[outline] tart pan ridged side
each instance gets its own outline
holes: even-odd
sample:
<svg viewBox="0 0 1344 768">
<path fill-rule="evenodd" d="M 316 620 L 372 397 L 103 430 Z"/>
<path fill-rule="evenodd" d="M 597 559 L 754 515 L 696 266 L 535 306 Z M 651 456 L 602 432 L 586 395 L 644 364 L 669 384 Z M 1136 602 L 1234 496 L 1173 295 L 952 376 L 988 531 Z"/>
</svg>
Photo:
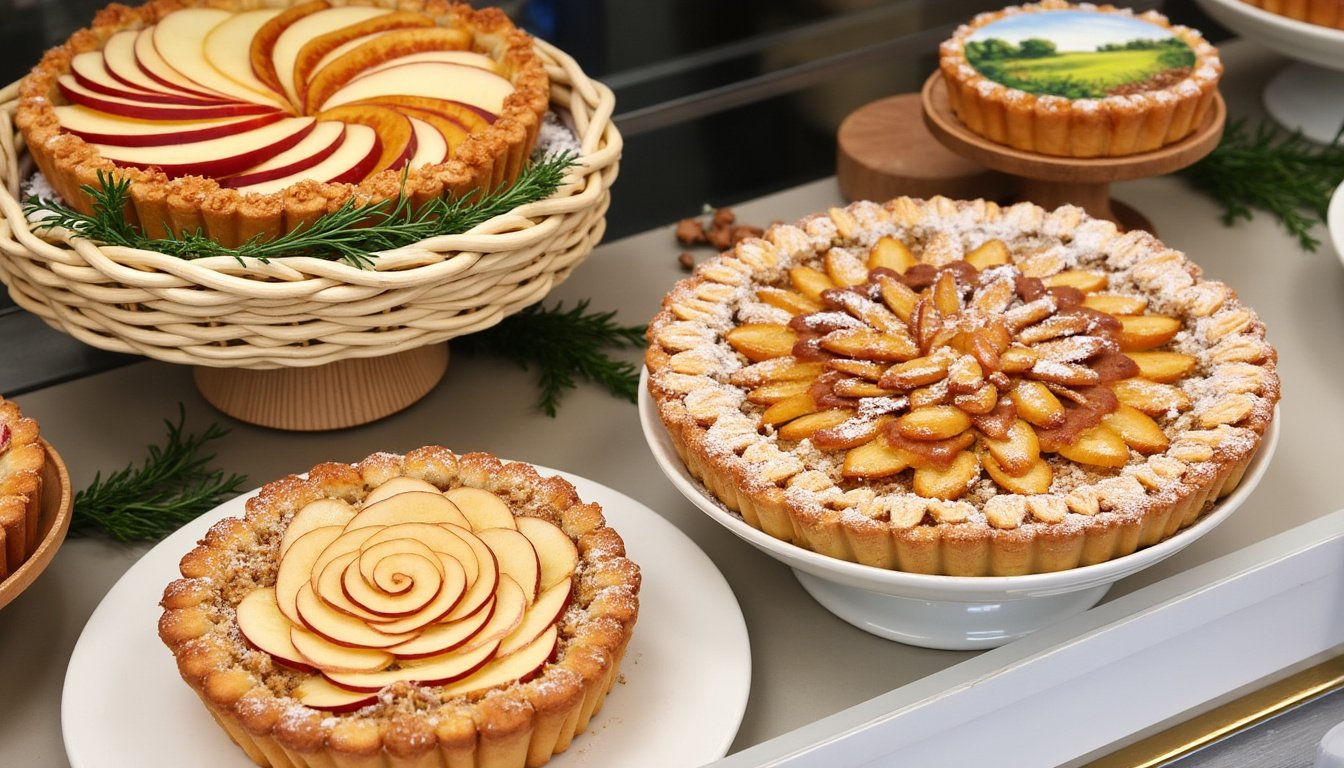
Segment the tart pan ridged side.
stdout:
<svg viewBox="0 0 1344 768">
<path fill-rule="evenodd" d="M 530 465 L 504 464 L 488 454 L 455 455 L 443 448 L 429 447 L 400 456 L 377 454 L 355 465 L 319 464 L 306 479 L 291 476 L 270 484 L 249 502 L 246 518 L 228 518 L 213 526 L 197 548 L 182 558 L 182 578 L 166 588 L 158 634 L 174 653 L 180 673 L 223 729 L 261 767 L 348 768 L 418 766 L 444 768 L 522 768 L 542 765 L 587 728 L 615 681 L 638 613 L 639 568 L 625 557 L 620 535 L 605 525 L 599 506 L 581 503 L 572 485 L 560 478 L 541 478 Z M 233 551 L 250 546 L 307 502 L 326 495 L 355 500 L 387 478 L 399 475 L 420 478 L 445 489 L 467 484 L 506 496 L 524 488 L 580 546 L 580 576 L 573 600 L 588 611 L 572 637 L 564 638 L 558 656 L 530 681 L 495 689 L 476 699 L 457 698 L 425 712 L 368 717 L 315 711 L 275 692 L 274 687 L 238 662 L 242 640 L 232 622 L 232 607 L 221 605 L 216 585 Z"/>
</svg>

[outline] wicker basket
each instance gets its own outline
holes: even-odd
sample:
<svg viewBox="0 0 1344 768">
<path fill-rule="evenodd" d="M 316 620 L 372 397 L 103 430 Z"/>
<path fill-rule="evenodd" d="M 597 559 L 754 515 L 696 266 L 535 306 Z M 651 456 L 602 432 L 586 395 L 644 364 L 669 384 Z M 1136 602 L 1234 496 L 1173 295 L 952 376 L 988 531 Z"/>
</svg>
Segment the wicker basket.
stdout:
<svg viewBox="0 0 1344 768">
<path fill-rule="evenodd" d="M 303 257 L 244 263 L 228 257 L 184 260 L 145 250 L 98 246 L 87 240 L 63 237 L 60 232 L 35 235 L 22 212 L 19 187 L 32 165 L 11 122 L 17 108 L 17 82 L 0 91 L 0 179 L 4 226 L 0 233 L 0 274 L 15 302 L 56 328 L 92 346 L 181 364 L 236 369 L 308 368 L 353 358 L 381 357 L 422 347 L 487 328 L 506 316 L 540 300 L 583 259 L 603 236 L 610 187 L 617 174 L 622 141 L 611 119 L 615 99 L 608 88 L 587 78 L 570 56 L 539 40 L 536 45 L 552 80 L 552 107 L 570 113 L 583 151 L 578 164 L 554 196 L 498 216 L 462 234 L 434 238 L 378 255 L 374 268 L 361 269 L 339 262 Z"/>
</svg>

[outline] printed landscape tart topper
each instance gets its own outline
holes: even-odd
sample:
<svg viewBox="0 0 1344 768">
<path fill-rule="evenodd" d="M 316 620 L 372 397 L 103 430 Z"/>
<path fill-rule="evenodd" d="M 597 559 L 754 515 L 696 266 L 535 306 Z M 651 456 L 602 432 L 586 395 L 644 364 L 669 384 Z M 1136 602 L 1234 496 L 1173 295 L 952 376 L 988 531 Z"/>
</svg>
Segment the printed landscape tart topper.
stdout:
<svg viewBox="0 0 1344 768">
<path fill-rule="evenodd" d="M 1189 137 L 1204 125 L 1214 105 L 1222 67 L 1216 50 L 1195 30 L 1171 24 L 1157 12 L 1134 13 L 1128 9 L 1046 0 L 1040 3 L 979 14 L 940 46 L 940 70 L 952 111 L 971 132 L 1016 149 L 1048 155 L 1083 158 L 1124 156 L 1152 151 Z"/>
</svg>

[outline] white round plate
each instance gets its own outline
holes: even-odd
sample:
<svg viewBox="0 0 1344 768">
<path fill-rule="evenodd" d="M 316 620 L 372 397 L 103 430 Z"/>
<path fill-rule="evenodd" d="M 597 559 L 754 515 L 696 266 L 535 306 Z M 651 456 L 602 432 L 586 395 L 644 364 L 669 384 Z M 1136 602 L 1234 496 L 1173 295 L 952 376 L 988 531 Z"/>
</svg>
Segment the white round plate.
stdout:
<svg viewBox="0 0 1344 768">
<path fill-rule="evenodd" d="M 712 561 L 687 537 L 658 514 L 623 494 L 584 478 L 538 467 L 543 474 L 559 474 L 574 484 L 582 499 L 601 504 L 608 522 L 624 537 L 629 555 L 643 569 L 639 620 L 621 668 L 622 681 L 613 688 L 601 712 L 568 750 L 547 764 L 556 768 L 609 768 L 616 766 L 687 768 L 710 762 L 726 754 L 740 724 L 748 698 L 751 664 L 747 628 L 734 594 Z M 253 764 L 215 723 L 177 671 L 173 658 L 155 634 L 163 588 L 179 575 L 177 563 L 216 520 L 243 514 L 246 494 L 223 504 L 167 538 L 131 567 L 103 599 L 86 624 L 69 661 L 62 699 L 62 728 L 67 754 L 73 768 L 177 768 L 248 768 Z"/>
<path fill-rule="evenodd" d="M 647 370 L 641 380 L 639 408 L 643 432 L 659 467 L 688 500 L 740 538 L 793 568 L 800 583 L 818 602 L 842 619 L 870 633 L 904 643 L 942 649 L 969 650 L 995 647 L 1094 606 L 1115 581 L 1159 562 L 1186 547 L 1227 518 L 1252 493 L 1267 468 L 1278 441 L 1279 421 L 1277 415 L 1238 487 L 1190 527 L 1151 547 L 1102 563 L 1058 572 L 1008 577 L 959 577 L 917 574 L 874 567 L 828 557 L 778 539 L 754 527 L 719 502 L 683 466 L 647 392 Z"/>
<path fill-rule="evenodd" d="M 1327 229 L 1338 258 L 1344 263 L 1344 184 L 1341 184 L 1334 192 L 1327 211 Z"/>
<path fill-rule="evenodd" d="M 1279 72 L 1268 84 L 1263 95 L 1266 111 L 1278 122 L 1291 130 L 1299 130 L 1309 139 L 1322 143 L 1331 142 L 1344 120 L 1344 100 L 1338 97 L 1344 90 L 1344 31 L 1297 20 L 1263 10 L 1241 0 L 1196 0 L 1198 5 L 1215 20 L 1239 34 L 1298 62 Z"/>
</svg>

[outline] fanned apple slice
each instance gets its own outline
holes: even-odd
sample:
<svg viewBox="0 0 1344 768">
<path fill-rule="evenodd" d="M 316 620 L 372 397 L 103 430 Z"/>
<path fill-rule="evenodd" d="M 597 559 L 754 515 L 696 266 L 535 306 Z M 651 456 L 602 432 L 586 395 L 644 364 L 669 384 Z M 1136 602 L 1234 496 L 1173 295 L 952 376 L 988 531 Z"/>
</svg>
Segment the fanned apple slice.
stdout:
<svg viewBox="0 0 1344 768">
<path fill-rule="evenodd" d="M 351 712 L 377 701 L 376 691 L 353 691 L 336 685 L 320 675 L 312 675 L 299 683 L 294 689 L 293 696 L 306 706 L 334 713 Z"/>
<path fill-rule="evenodd" d="M 478 551 L 473 548 L 466 539 L 473 537 L 464 527 L 451 524 L 417 523 L 399 523 L 381 528 L 360 546 L 363 551 L 374 545 L 400 538 L 412 539 L 424 545 L 436 553 L 446 555 L 461 563 L 468 584 L 477 581 L 480 567 Z"/>
<path fill-rule="evenodd" d="M 509 80 L 494 73 L 476 67 L 444 62 L 418 62 L 389 67 L 351 81 L 321 103 L 322 109 L 326 110 L 364 100 L 372 100 L 388 94 L 396 94 L 434 98 L 450 98 L 473 106 L 493 115 L 501 114 L 504 101 L 514 90 Z"/>
<path fill-rule="evenodd" d="M 284 94 L 284 88 L 277 74 L 274 57 L 274 48 L 281 34 L 300 19 L 330 7 L 326 0 L 311 0 L 286 9 L 260 27 L 251 40 L 248 52 L 248 59 L 254 75 L 274 92 Z"/>
<path fill-rule="evenodd" d="M 288 106 L 274 89 L 259 78 L 253 70 L 249 56 L 239 56 L 240 51 L 250 50 L 252 42 L 262 28 L 282 12 L 280 8 L 266 8 L 235 13 L 214 26 L 205 36 L 202 45 L 204 59 L 225 77 L 252 92 L 263 95 L 266 99 L 284 107 Z"/>
<path fill-rule="evenodd" d="M 314 37 L 304 44 L 297 54 L 294 62 L 292 76 L 299 102 L 309 109 L 320 103 L 308 100 L 305 95 L 310 89 L 310 81 L 329 54 L 355 40 L 370 38 L 374 41 L 394 39 L 399 33 L 417 28 L 439 29 L 429 17 L 419 13 L 396 11 L 363 20 Z"/>
<path fill-rule="evenodd" d="M 344 553 L 324 565 L 314 581 L 310 581 L 319 597 L 335 609 L 367 621 L 377 621 L 387 618 L 354 603 L 344 590 L 343 581 L 345 571 L 359 555 L 358 551 Z"/>
<path fill-rule="evenodd" d="M 473 673 L 490 660 L 493 656 L 497 643 L 489 643 L 469 652 L 451 653 L 416 661 L 397 668 L 368 673 L 354 673 L 334 672 L 328 673 L 327 677 L 340 686 L 357 690 L 376 691 L 397 682 L 410 682 L 425 685 L 439 685 L 455 681 Z"/>
<path fill-rule="evenodd" d="M 413 29 L 409 23 L 372 37 L 333 58 L 324 58 L 337 50 L 316 40 L 305 48 L 297 65 L 302 71 L 296 71 L 296 81 L 304 85 L 303 102 L 306 110 L 316 109 L 348 82 L 385 64 L 416 53 L 446 51 L 463 51 L 471 46 L 471 35 L 464 30 L 434 26 L 430 23 Z M 310 46 L 315 54 L 321 48 L 321 56 L 304 58 Z M 342 30 L 342 35 L 358 27 L 369 27 L 370 23 Z M 342 44 L 354 41 L 355 37 L 344 37 Z M 387 22 L 389 16 L 373 20 L 379 23 Z M 413 18 L 426 19 L 416 14 L 405 14 Z"/>
<path fill-rule="evenodd" d="M 346 527 L 347 531 L 374 526 L 383 527 L 405 523 L 449 524 L 468 527 L 470 523 L 458 508 L 442 494 L 437 492 L 412 491 L 398 494 L 364 507 L 349 522 Z"/>
<path fill-rule="evenodd" d="M 324 35 L 374 18 L 392 13 L 392 9 L 354 5 L 321 8 L 295 19 L 281 30 L 274 40 L 270 53 L 273 69 L 280 88 L 297 108 L 302 105 L 294 78 L 296 64 L 303 48 L 311 41 Z"/>
<path fill-rule="evenodd" d="M 339 645 L 366 648 L 386 648 L 414 638 L 414 633 L 390 634 L 380 632 L 370 627 L 365 621 L 335 609 L 316 596 L 310 582 L 304 582 L 296 597 L 296 603 L 302 626 Z"/>
<path fill-rule="evenodd" d="M 223 186 L 236 187 L 252 185 L 305 173 L 336 153 L 345 140 L 345 124 L 330 122 L 320 122 L 302 141 L 290 148 L 250 168 L 245 172 L 220 180 Z"/>
<path fill-rule="evenodd" d="M 445 497 L 456 504 L 469 521 L 471 529 L 477 531 L 493 528 L 517 528 L 516 521 L 507 504 L 495 494 L 483 489 L 466 486 L 461 486 L 445 492 Z"/>
<path fill-rule="evenodd" d="M 302 623 L 297 608 L 297 597 L 300 590 L 314 580 L 324 564 L 320 562 L 332 543 L 342 536 L 341 529 L 334 526 L 323 526 L 312 529 L 295 539 L 288 548 L 287 556 L 281 559 L 276 575 L 275 598 L 280 611 L 295 624 Z"/>
<path fill-rule="evenodd" d="M 410 491 L 421 491 L 431 493 L 439 493 L 440 491 L 436 486 L 422 479 L 404 476 L 398 476 L 384 482 L 372 490 L 365 498 L 362 504 L 366 507 L 391 496 Z"/>
<path fill-rule="evenodd" d="M 443 621 L 453 621 L 462 619 L 474 613 L 489 602 L 497 590 L 500 576 L 497 561 L 494 554 L 487 545 L 470 531 L 458 529 L 461 537 L 474 551 L 474 561 L 478 568 L 477 576 L 457 606 L 445 617 Z"/>
<path fill-rule="evenodd" d="M 138 30 L 133 44 L 135 65 L 151 81 L 157 84 L 157 89 L 173 89 L 212 99 L 228 99 L 227 95 L 203 88 L 178 72 L 164 60 L 156 47 L 154 39 L 154 25 Z"/>
<path fill-rule="evenodd" d="M 369 74 L 389 67 L 404 64 L 427 62 L 433 62 L 452 63 L 478 67 L 498 74 L 499 70 L 494 60 L 487 55 L 468 50 L 428 50 L 404 55 L 368 69 Z M 459 30 L 442 30 L 454 32 Z"/>
<path fill-rule="evenodd" d="M 290 633 L 293 623 L 280 610 L 277 603 L 275 588 L 259 588 L 250 592 L 241 600 L 236 609 L 236 618 L 239 629 L 249 643 L 282 663 L 292 667 L 311 669 L 304 656 L 292 643 Z"/>
<path fill-rule="evenodd" d="M 493 528 L 476 532 L 477 536 L 487 545 L 494 554 L 501 574 L 510 576 L 524 591 L 527 602 L 530 606 L 537 596 L 540 573 L 540 566 L 536 551 L 530 540 L 516 529 L 502 528 Z"/>
<path fill-rule="evenodd" d="M 343 140 L 333 153 L 316 165 L 285 176 L 252 183 L 239 183 L 246 178 L 241 175 L 222 180 L 222 184 L 233 187 L 244 193 L 252 192 L 263 193 L 277 192 L 303 179 L 314 179 L 320 181 L 338 183 L 357 183 L 368 175 L 374 168 L 381 154 L 381 145 L 374 130 L 365 125 L 344 125 Z"/>
<path fill-rule="evenodd" d="M 487 623 L 470 639 L 457 649 L 464 652 L 472 650 L 486 644 L 496 645 L 498 641 L 512 633 L 522 622 L 527 610 L 527 599 L 522 588 L 508 575 L 501 573 L 495 595 L 493 611 Z"/>
<path fill-rule="evenodd" d="M 320 636 L 299 627 L 290 627 L 290 639 L 292 644 L 309 664 L 324 671 L 359 672 L 375 672 L 385 669 L 393 663 L 396 657 L 387 651 L 371 649 L 347 647 L 333 643 Z"/>
<path fill-rule="evenodd" d="M 73 56 L 70 63 L 70 71 L 76 82 L 90 91 L 119 98 L 158 103 L 200 106 L 221 103 L 217 100 L 209 100 L 179 92 L 170 92 L 160 89 L 152 90 L 118 80 L 109 70 L 104 52 L 98 51 L 87 51 Z"/>
<path fill-rule="evenodd" d="M 409 168 L 416 168 L 445 162 L 449 155 L 449 146 L 448 141 L 444 134 L 432 124 L 413 115 L 408 115 L 416 138 L 414 153 L 407 162 Z"/>
<path fill-rule="evenodd" d="M 319 527 L 333 526 L 341 531 L 355 513 L 355 509 L 348 503 L 340 499 L 330 498 L 322 498 L 310 502 L 294 514 L 285 530 L 278 547 L 278 556 L 283 559 L 290 546 L 301 536 Z"/>
<path fill-rule="evenodd" d="M 120 165 L 143 168 L 157 167 L 170 176 L 195 175 L 215 178 L 239 173 L 300 142 L 315 126 L 314 120 L 306 118 L 286 118 L 266 126 L 240 134 L 188 143 L 145 147 L 119 147 L 102 144 L 91 145 L 104 157 Z"/>
<path fill-rule="evenodd" d="M 152 28 L 153 46 L 166 64 L 193 84 L 205 90 L 220 93 L 235 101 L 270 103 L 277 108 L 283 108 L 286 104 L 262 86 L 262 90 L 256 90 L 226 75 L 207 58 L 207 39 L 217 26 L 238 20 L 242 16 L 222 9 L 197 7 L 183 8 L 162 16 Z M 221 44 L 241 46 L 242 40 L 234 40 L 240 32 L 248 32 L 245 26 L 241 29 L 226 29 L 225 39 L 213 46 L 217 50 Z"/>
<path fill-rule="evenodd" d="M 408 117 L 392 109 L 370 105 L 349 105 L 325 110 L 316 115 L 318 120 L 331 120 L 368 126 L 376 131 L 381 145 L 380 154 L 371 173 L 389 169 L 399 169 L 414 155 L 416 142 L 414 129 Z"/>
<path fill-rule="evenodd" d="M 443 162 L 453 157 L 457 149 L 468 136 L 470 132 L 462 124 L 441 114 L 417 109 L 383 104 L 398 109 L 404 114 L 413 119 L 413 123 L 421 121 L 431 126 L 440 136 L 444 144 L 443 153 L 443 160 L 434 162 Z M 413 158 L 412 163 L 417 164 L 419 160 Z M 421 139 L 421 134 L 417 131 L 417 139 Z"/>
<path fill-rule="evenodd" d="M 511 633 L 502 640 L 497 651 L 498 655 L 503 656 L 516 651 L 528 644 L 549 627 L 553 625 L 569 603 L 572 581 L 568 576 L 542 592 L 526 614 L 521 624 Z"/>
<path fill-rule="evenodd" d="M 203 120 L 276 113 L 276 107 L 264 104 L 222 101 L 203 101 L 195 103 L 181 103 L 114 96 L 92 91 L 84 87 L 71 75 L 61 75 L 57 82 L 58 90 L 70 102 L 130 120 Z"/>
<path fill-rule="evenodd" d="M 574 573 L 579 559 L 579 553 L 573 541 L 557 526 L 543 519 L 532 517 L 520 517 L 516 519 L 518 530 L 530 540 L 537 555 L 540 564 L 539 589 L 544 592 Z"/>
<path fill-rule="evenodd" d="M 422 658 L 448 652 L 462 645 L 483 629 L 493 615 L 494 600 L 492 599 L 476 612 L 465 618 L 451 622 L 434 624 L 425 628 L 413 639 L 386 649 L 404 659 Z"/>
<path fill-rule="evenodd" d="M 148 121 L 122 118 L 108 113 L 78 105 L 58 105 L 53 108 L 63 129 L 91 143 L 125 146 L 148 146 L 197 141 L 242 133 L 276 122 L 285 116 L 279 112 L 250 116 L 218 118 L 195 121 Z"/>
<path fill-rule="evenodd" d="M 462 564 L 440 553 L 439 557 L 445 574 L 445 584 L 431 602 L 414 614 L 389 621 L 380 621 L 375 624 L 375 628 L 382 632 L 399 633 L 408 633 L 421 632 L 445 618 L 465 596 L 466 591 L 457 574 L 461 573 Z"/>
<path fill-rule="evenodd" d="M 448 611 L 465 590 L 465 576 L 459 562 L 448 560 L 451 564 L 445 571 L 444 562 L 434 552 L 412 540 L 394 540 L 380 543 L 362 551 L 360 556 L 345 569 L 342 582 L 346 594 L 354 603 L 389 620 L 409 617 L 433 605 L 442 590 L 451 592 L 451 601 L 444 613 Z M 408 632 L 418 628 L 393 629 L 380 624 L 374 628 L 384 632 Z"/>
<path fill-rule="evenodd" d="M 137 93 L 145 92 L 156 94 L 154 100 L 187 104 L 221 103 L 222 97 L 217 94 L 206 94 L 179 89 L 151 78 L 140 66 L 136 57 L 135 48 L 139 30 L 123 30 L 110 36 L 104 44 L 101 54 L 103 68 L 113 80 Z"/>
<path fill-rule="evenodd" d="M 473 693 L 515 681 L 526 680 L 544 666 L 554 653 L 558 638 L 558 628 L 551 626 L 528 645 L 507 656 L 500 658 L 481 668 L 478 672 L 455 683 L 447 685 L 438 693 L 445 699 Z"/>
</svg>

